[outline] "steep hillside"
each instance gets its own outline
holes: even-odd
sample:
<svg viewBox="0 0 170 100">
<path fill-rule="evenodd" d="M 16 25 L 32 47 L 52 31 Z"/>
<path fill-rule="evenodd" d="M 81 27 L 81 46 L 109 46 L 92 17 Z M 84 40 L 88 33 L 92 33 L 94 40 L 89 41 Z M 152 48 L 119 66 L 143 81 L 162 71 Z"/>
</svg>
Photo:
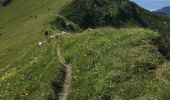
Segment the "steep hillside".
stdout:
<svg viewBox="0 0 170 100">
<path fill-rule="evenodd" d="M 162 99 L 169 98 L 169 94 L 165 93 L 169 91 L 169 81 L 166 77 L 170 76 L 165 72 L 164 68 L 169 69 L 169 63 L 164 58 L 170 59 L 170 18 L 168 17 L 153 13 L 144 9 L 140 7 L 134 3 L 127 0 L 118 1 L 116 0 L 74 0 L 71 4 L 67 6 L 59 13 L 60 15 L 52 24 L 58 29 L 69 29 L 68 26 L 72 26 L 74 22 L 74 24 L 84 30 L 91 28 L 103 27 L 109 26 L 117 28 L 121 28 L 124 27 L 129 28 L 137 26 L 153 30 L 159 34 L 160 36 L 154 37 L 153 33 L 145 30 L 136 29 L 136 31 L 129 29 L 123 31 L 123 33 L 120 29 L 118 33 L 116 30 L 109 31 L 110 29 L 106 28 L 100 29 L 96 31 L 91 32 L 87 31 L 82 35 L 70 36 L 67 38 L 63 38 L 59 44 L 61 45 L 63 53 L 67 62 L 73 65 L 73 78 L 69 98 L 76 99 L 88 99 L 92 97 L 97 100 L 108 99 L 139 99 L 143 100 L 148 99 Z M 127 34 L 127 42 L 125 38 L 120 41 L 116 37 L 126 37 Z M 140 37 L 139 41 L 143 41 L 138 44 L 138 40 L 132 41 L 139 36 Z M 129 30 L 133 35 L 131 38 L 128 34 Z M 136 48 L 133 53 L 131 55 L 130 51 L 133 51 L 133 48 Z M 151 37 L 147 38 L 147 32 Z M 152 53 L 156 51 L 156 55 Z"/>
<path fill-rule="evenodd" d="M 169 24 L 169 20 L 162 16 L 156 15 L 158 14 L 153 14 L 153 13 L 146 10 L 140 7 L 134 3 L 129 1 L 130 0 L 119 0 L 121 1 L 113 0 L 74 0 L 72 4 L 69 5 L 64 9 L 60 12 L 61 15 L 71 21 L 72 21 L 77 24 L 81 27 L 84 28 L 93 27 L 110 25 L 115 27 L 126 26 L 126 25 L 130 26 L 130 25 L 146 27 L 150 27 L 154 26 L 152 24 L 153 21 L 157 21 L 154 23 L 157 23 L 162 24 L 156 26 L 159 27 L 165 23 L 158 22 L 163 20 L 160 20 L 162 19 L 166 19 L 168 26 Z M 150 17 L 153 17 L 152 21 L 151 19 L 150 21 Z M 158 16 L 160 19 L 157 19 Z M 147 13 L 147 17 L 146 15 Z"/>
<path fill-rule="evenodd" d="M 170 27 L 169 29 L 170 23 L 170 18 L 168 17 L 153 13 L 144 9 L 140 7 L 134 3 L 128 0 L 119 0 L 121 1 L 115 0 L 74 0 L 71 4 L 65 7 L 60 13 L 61 16 L 70 21 L 76 24 L 81 27 L 81 28 L 86 29 L 90 27 L 93 28 L 101 26 L 111 26 L 120 28 L 121 27 L 132 27 L 137 26 L 145 28 L 148 28 L 159 32 L 159 34 L 163 37 L 157 41 L 159 45 L 160 50 L 169 60 L 170 58 Z M 66 26 L 61 24 L 63 23 L 58 23 L 57 19 L 56 22 L 59 26 L 64 26 L 62 27 Z M 159 41 L 160 40 L 166 41 L 166 43 Z"/>
<path fill-rule="evenodd" d="M 137 99 L 141 100 L 152 99 L 165 99 L 170 98 L 169 71 L 170 62 L 165 58 L 170 58 L 170 28 L 169 30 L 170 22 L 169 17 L 154 14 L 140 7 L 134 3 L 127 0 L 26 0 L 12 0 L 11 3 L 4 7 L 0 7 L 0 100 L 55 100 L 59 98 L 63 95 L 69 99 L 74 100 L 86 100 L 90 99 L 99 100 L 110 100 L 115 99 L 119 100 L 124 99 Z M 66 66 L 70 66 L 70 74 L 67 73 Z M 71 82 L 66 80 L 69 76 Z M 44 33 L 48 34 L 46 37 Z"/>
<path fill-rule="evenodd" d="M 68 99 L 75 100 L 79 99 L 84 100 L 92 99 L 99 100 L 133 100 L 146 100 L 150 99 L 153 100 L 158 99 L 163 100 L 163 98 L 167 98 L 170 96 L 165 92 L 169 91 L 169 74 L 165 73 L 165 68 L 169 70 L 169 64 L 167 63 L 162 64 L 164 60 L 163 56 L 159 53 L 158 48 L 154 46 L 153 40 L 160 36 L 155 32 L 138 28 L 117 29 L 109 28 L 100 28 L 92 31 L 88 30 L 80 34 L 72 35 L 67 36 L 59 38 L 57 43 L 60 45 L 62 54 L 66 60 L 66 62 L 72 65 L 73 72 L 71 86 L 69 94 Z"/>
<path fill-rule="evenodd" d="M 10 4 L 4 7 L 0 7 L 0 100 L 11 100 L 18 99 L 16 100 L 23 99 L 42 100 L 48 98 L 52 89 L 52 83 L 55 79 L 58 73 L 58 69 L 61 66 L 57 66 L 57 63 L 54 50 L 56 48 L 54 47 L 55 43 L 50 41 L 49 45 L 45 45 L 42 47 L 40 47 L 37 42 L 46 41 L 45 37 L 43 34 L 43 30 L 47 22 L 57 15 L 57 14 L 63 6 L 70 2 L 67 0 L 13 0 Z"/>
<path fill-rule="evenodd" d="M 124 24 L 127 24 L 124 22 L 129 20 L 126 20 L 131 18 L 134 22 L 135 23 L 139 23 L 137 22 L 141 20 L 136 18 L 138 18 L 135 13 L 136 13 L 135 9 L 131 8 L 133 9 L 130 8 L 129 1 L 127 0 L 118 1 L 116 0 L 79 0 L 75 0 L 72 4 L 68 6 L 60 12 L 60 14 L 71 21 L 75 22 L 77 24 L 81 27 L 83 28 L 94 27 L 110 25 L 115 27 L 119 27 Z M 123 12 L 128 10 L 123 10 L 127 8 L 130 10 L 131 16 L 127 15 L 125 14 L 127 13 Z M 122 15 L 124 14 L 125 16 Z M 142 22 L 141 23 L 142 25 Z"/>
</svg>

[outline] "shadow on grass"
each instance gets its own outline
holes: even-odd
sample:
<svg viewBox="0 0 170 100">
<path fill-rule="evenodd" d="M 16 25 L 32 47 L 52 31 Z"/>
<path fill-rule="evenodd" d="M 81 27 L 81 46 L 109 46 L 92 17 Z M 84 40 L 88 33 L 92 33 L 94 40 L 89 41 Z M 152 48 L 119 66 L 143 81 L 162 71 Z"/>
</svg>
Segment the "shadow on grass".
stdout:
<svg viewBox="0 0 170 100">
<path fill-rule="evenodd" d="M 56 80 L 52 82 L 52 93 L 50 93 L 49 97 L 48 95 L 48 100 L 58 100 L 58 98 L 61 94 L 63 91 L 63 86 L 66 72 L 65 71 L 65 67 L 62 65 L 60 65 L 60 68 L 58 73 L 57 76 Z"/>
<path fill-rule="evenodd" d="M 170 51 L 169 53 L 170 49 L 170 44 L 168 38 L 170 37 L 165 36 L 161 36 L 159 37 L 154 40 L 153 40 L 155 45 L 157 46 L 160 53 L 164 56 L 166 56 L 164 57 L 168 60 L 170 60 Z"/>
</svg>

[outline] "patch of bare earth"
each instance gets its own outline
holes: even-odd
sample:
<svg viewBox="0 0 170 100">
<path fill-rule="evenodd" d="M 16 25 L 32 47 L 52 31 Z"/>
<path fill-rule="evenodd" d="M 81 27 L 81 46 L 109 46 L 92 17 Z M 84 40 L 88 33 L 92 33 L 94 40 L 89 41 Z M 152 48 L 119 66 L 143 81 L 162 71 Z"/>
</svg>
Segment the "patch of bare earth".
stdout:
<svg viewBox="0 0 170 100">
<path fill-rule="evenodd" d="M 65 62 L 61 55 L 59 48 L 56 49 L 57 53 L 57 57 L 60 63 L 64 66 L 65 71 L 64 80 L 63 78 L 64 82 L 63 80 L 63 85 L 62 88 L 63 86 L 61 93 L 60 91 L 58 98 L 57 96 L 57 100 L 67 100 L 67 96 L 69 92 L 70 82 L 71 84 L 72 70 L 72 66 L 68 64 L 65 64 Z"/>
</svg>

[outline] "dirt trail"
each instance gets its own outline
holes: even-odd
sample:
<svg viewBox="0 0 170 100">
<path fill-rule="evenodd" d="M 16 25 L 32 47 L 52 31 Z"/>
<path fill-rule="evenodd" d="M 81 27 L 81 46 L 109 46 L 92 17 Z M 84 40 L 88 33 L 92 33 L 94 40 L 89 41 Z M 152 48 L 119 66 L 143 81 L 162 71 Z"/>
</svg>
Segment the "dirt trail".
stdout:
<svg viewBox="0 0 170 100">
<path fill-rule="evenodd" d="M 72 73 L 72 66 L 67 64 L 65 64 L 65 61 L 62 57 L 60 51 L 60 50 L 57 46 L 56 52 L 57 50 L 57 56 L 60 63 L 61 64 L 64 66 L 65 72 L 65 76 L 64 74 L 65 78 L 64 76 L 63 88 L 61 92 L 57 98 L 57 100 L 67 100 L 67 96 L 68 94 L 71 81 Z"/>
</svg>

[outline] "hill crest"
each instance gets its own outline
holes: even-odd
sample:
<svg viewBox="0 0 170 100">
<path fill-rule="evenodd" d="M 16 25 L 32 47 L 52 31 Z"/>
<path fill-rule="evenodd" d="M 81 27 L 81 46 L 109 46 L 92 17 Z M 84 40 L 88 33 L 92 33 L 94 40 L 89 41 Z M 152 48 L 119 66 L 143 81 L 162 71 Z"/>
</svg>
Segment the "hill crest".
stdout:
<svg viewBox="0 0 170 100">
<path fill-rule="evenodd" d="M 166 15 L 170 16 L 170 6 L 165 6 L 167 7 L 164 7 L 156 11 L 156 12 L 161 13 L 161 12 L 166 14 Z"/>
</svg>

